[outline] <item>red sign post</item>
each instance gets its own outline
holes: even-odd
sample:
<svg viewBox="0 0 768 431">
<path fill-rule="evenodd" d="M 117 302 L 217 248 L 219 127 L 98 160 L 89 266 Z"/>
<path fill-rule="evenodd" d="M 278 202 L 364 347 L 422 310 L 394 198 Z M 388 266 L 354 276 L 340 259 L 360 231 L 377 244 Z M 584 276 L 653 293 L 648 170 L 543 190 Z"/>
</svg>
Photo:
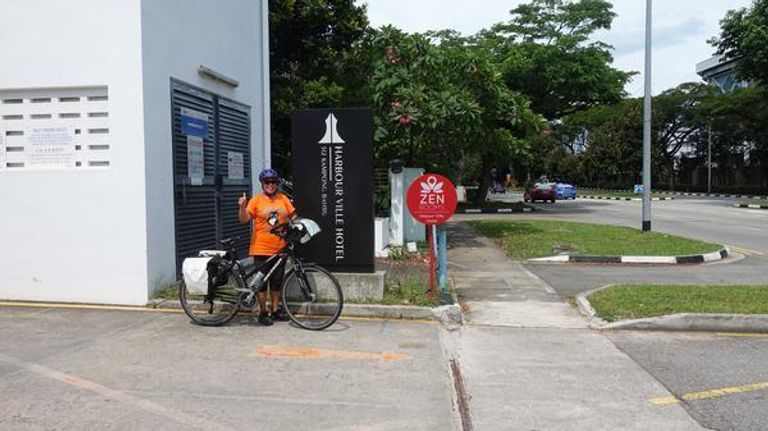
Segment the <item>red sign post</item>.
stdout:
<svg viewBox="0 0 768 431">
<path fill-rule="evenodd" d="M 437 174 L 426 174 L 419 177 L 409 186 L 406 196 L 407 206 L 412 216 L 418 221 L 427 225 L 428 240 L 430 252 L 430 297 L 434 297 L 435 255 L 435 248 L 434 244 L 436 240 L 433 230 L 433 226 L 442 224 L 448 221 L 454 213 L 457 205 L 457 196 L 455 187 L 449 179 Z"/>
</svg>

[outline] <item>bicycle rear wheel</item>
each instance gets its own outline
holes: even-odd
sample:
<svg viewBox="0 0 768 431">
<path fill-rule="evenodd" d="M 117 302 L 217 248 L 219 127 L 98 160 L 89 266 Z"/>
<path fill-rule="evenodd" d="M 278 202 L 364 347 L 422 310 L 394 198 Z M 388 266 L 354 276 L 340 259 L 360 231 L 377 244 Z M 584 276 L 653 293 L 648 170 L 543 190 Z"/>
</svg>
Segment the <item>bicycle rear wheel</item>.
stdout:
<svg viewBox="0 0 768 431">
<path fill-rule="evenodd" d="M 281 301 L 288 316 L 296 325 L 309 330 L 322 330 L 332 325 L 340 316 L 343 306 L 343 294 L 338 281 L 331 273 L 319 266 L 308 266 L 303 269 L 303 273 L 299 274 L 296 270 L 292 270 L 287 276 L 281 288 Z"/>
<path fill-rule="evenodd" d="M 226 324 L 234 318 L 238 311 L 238 295 L 241 293 L 234 289 L 244 287 L 244 284 L 240 276 L 235 271 L 230 271 L 228 275 L 227 283 L 221 286 L 215 287 L 213 295 L 195 295 L 190 293 L 187 289 L 183 279 L 180 284 L 180 302 L 183 309 L 188 316 L 196 323 L 205 326 L 218 326 Z"/>
</svg>

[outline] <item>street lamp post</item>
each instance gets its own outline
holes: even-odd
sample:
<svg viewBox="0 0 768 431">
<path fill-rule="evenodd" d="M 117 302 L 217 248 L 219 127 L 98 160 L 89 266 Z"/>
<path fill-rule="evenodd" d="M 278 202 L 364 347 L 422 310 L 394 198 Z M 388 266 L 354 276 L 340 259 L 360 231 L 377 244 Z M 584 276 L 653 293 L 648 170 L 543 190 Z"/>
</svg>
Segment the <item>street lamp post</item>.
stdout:
<svg viewBox="0 0 768 431">
<path fill-rule="evenodd" d="M 646 232 L 651 230 L 651 210 L 650 206 L 651 200 L 651 119 L 651 52 L 652 30 L 652 0 L 646 0 L 646 23 L 645 54 L 645 86 L 644 109 L 643 142 L 643 189 L 642 222 L 642 231 Z"/>
<path fill-rule="evenodd" d="M 711 185 L 712 171 L 711 150 L 712 146 L 711 123 L 708 126 L 708 157 L 707 162 L 708 172 L 707 183 L 708 185 L 707 192 L 711 194 Z"/>
</svg>

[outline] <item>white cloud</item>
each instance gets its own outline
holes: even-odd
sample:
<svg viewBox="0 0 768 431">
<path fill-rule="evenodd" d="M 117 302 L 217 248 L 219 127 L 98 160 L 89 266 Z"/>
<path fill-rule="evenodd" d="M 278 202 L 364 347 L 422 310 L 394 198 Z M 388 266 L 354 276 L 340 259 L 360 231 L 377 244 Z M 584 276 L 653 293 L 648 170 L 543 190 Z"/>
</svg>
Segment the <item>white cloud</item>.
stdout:
<svg viewBox="0 0 768 431">
<path fill-rule="evenodd" d="M 706 40 L 719 34 L 719 22 L 728 10 L 749 6 L 752 0 L 655 0 L 653 7 L 654 41 L 652 82 L 654 94 L 684 82 L 700 80 L 695 73 L 695 64 L 709 58 L 714 51 Z M 376 27 L 390 24 L 409 32 L 419 32 L 449 28 L 469 35 L 494 24 L 510 19 L 509 11 L 524 1 L 515 0 L 366 0 L 370 24 Z M 645 0 L 617 0 L 613 2 L 617 16 L 611 30 L 599 33 L 599 39 L 614 46 L 615 66 L 623 70 L 642 72 L 644 61 Z M 626 86 L 627 92 L 634 96 L 641 96 L 643 92 L 643 78 L 642 73 Z"/>
</svg>

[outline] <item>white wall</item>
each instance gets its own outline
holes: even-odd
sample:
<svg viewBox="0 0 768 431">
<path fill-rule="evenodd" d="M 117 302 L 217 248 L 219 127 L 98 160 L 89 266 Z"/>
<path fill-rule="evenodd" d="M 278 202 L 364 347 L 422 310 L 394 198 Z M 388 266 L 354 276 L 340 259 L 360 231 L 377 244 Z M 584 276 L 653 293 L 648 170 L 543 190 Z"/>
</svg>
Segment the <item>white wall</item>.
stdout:
<svg viewBox="0 0 768 431">
<path fill-rule="evenodd" d="M 0 91 L 36 88 L 108 86 L 111 165 L 103 169 L 80 169 L 0 171 L 0 295 L 1 299 L 138 304 L 145 304 L 147 287 L 144 165 L 140 43 L 140 2 L 136 0 L 4 0 L 0 2 L 0 60 Z"/>
<path fill-rule="evenodd" d="M 262 61 L 262 0 L 142 0 L 142 37 L 146 157 L 147 231 L 148 277 L 151 290 L 175 278 L 175 249 L 170 77 L 251 106 L 253 171 L 256 176 L 264 162 L 262 87 L 263 72 Z M 239 81 L 239 85 L 235 88 L 199 75 L 197 71 L 200 64 Z"/>
</svg>

